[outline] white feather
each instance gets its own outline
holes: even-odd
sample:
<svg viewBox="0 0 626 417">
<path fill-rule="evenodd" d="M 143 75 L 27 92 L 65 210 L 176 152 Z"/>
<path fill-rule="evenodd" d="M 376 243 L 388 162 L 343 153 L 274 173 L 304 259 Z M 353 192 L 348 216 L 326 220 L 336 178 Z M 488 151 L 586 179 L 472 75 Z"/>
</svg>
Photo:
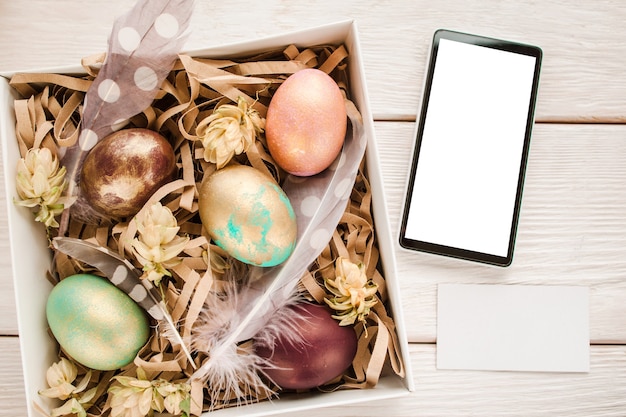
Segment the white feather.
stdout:
<svg viewBox="0 0 626 417">
<path fill-rule="evenodd" d="M 285 182 L 284 189 L 296 211 L 305 198 L 316 197 L 320 203 L 314 215 L 310 218 L 298 214 L 298 242 L 290 258 L 281 265 L 261 272 L 261 277 L 253 281 L 225 303 L 216 322 L 225 330 L 221 332 L 213 332 L 209 345 L 205 346 L 208 357 L 190 378 L 209 382 L 209 386 L 213 383 L 212 379 L 216 378 L 218 382 L 226 379 L 219 370 L 239 343 L 257 337 L 268 345 L 277 334 L 295 334 L 294 329 L 283 322 L 276 322 L 280 310 L 293 300 L 299 280 L 330 240 L 335 229 L 344 211 L 365 150 L 366 141 L 362 132 L 362 123 L 359 113 L 349 108 L 348 114 L 351 118 L 352 135 L 346 139 L 341 156 L 333 167 L 316 176 L 304 179 L 300 178 Z M 229 383 L 231 387 L 239 383 L 236 379 Z M 231 309 L 225 310 L 230 303 Z"/>
<path fill-rule="evenodd" d="M 280 334 L 293 344 L 301 343 L 302 339 L 294 320 L 294 312 L 280 314 L 288 309 L 281 309 L 255 339 L 254 343 L 240 344 L 221 343 L 223 339 L 239 325 L 240 311 L 247 301 L 246 288 L 240 289 L 233 278 L 223 292 L 218 294 L 211 294 L 207 299 L 203 309 L 195 323 L 192 335 L 192 349 L 197 352 L 203 352 L 209 356 L 203 365 L 203 373 L 193 375 L 204 382 L 209 392 L 212 406 L 216 406 L 220 401 L 227 402 L 233 397 L 238 405 L 256 401 L 260 398 L 270 398 L 276 394 L 269 379 L 262 377 L 264 369 L 275 368 L 271 361 L 258 355 L 255 350 L 255 346 L 259 345 L 273 348 L 275 340 Z M 295 295 L 286 302 L 285 306 L 295 305 L 301 301 L 299 296 Z"/>
</svg>

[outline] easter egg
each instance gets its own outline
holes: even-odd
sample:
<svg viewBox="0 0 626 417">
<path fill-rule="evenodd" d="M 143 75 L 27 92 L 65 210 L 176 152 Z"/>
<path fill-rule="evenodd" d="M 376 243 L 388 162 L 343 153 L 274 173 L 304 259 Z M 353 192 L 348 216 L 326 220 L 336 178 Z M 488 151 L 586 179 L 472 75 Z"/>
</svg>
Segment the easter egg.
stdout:
<svg viewBox="0 0 626 417">
<path fill-rule="evenodd" d="M 288 258 L 295 246 L 297 231 L 295 214 L 287 196 L 274 180 L 251 166 L 234 165 L 219 170 L 208 176 L 202 182 L 199 192 L 199 212 L 202 224 L 216 244 L 222 248 L 231 256 L 245 263 L 266 267 L 278 265 Z"/>
<path fill-rule="evenodd" d="M 343 95 L 335 81 L 324 72 L 316 69 L 303 69 L 289 76 L 274 94 L 268 108 L 265 129 L 268 148 L 271 155 L 279 166 L 289 173 L 299 176 L 309 176 L 317 174 L 330 166 L 340 152 L 345 138 L 347 126 L 347 118 Z"/>
<path fill-rule="evenodd" d="M 48 298 L 46 308 L 46 315 L 50 329 L 60 345 L 73 359 L 87 367 L 98 370 L 113 370 L 121 368 L 132 362 L 149 337 L 149 323 L 143 310 L 126 294 L 104 278 L 88 274 L 77 274 L 65 278 L 55 285 Z"/>
<path fill-rule="evenodd" d="M 326 383 L 343 374 L 351 364 L 356 354 L 357 348 L 357 338 L 354 329 L 350 326 L 339 326 L 338 322 L 332 318 L 331 313 L 325 306 L 314 304 L 302 304 L 291 308 L 300 310 L 294 316 L 294 328 L 299 329 L 302 338 L 301 343 L 294 343 L 279 335 L 274 346 L 264 346 L 255 341 L 255 351 L 261 357 L 269 360 L 272 366 L 262 370 L 269 378 L 283 389 L 308 389 L 317 387 Z"/>
<path fill-rule="evenodd" d="M 82 167 L 80 179 L 81 191 L 88 203 L 98 212 L 116 218 L 132 216 L 138 212 L 155 191 L 171 179 L 174 174 L 176 159 L 173 148 L 163 136 L 149 129 L 133 128 L 118 131 L 106 137 L 96 144 L 86 157 Z"/>
</svg>

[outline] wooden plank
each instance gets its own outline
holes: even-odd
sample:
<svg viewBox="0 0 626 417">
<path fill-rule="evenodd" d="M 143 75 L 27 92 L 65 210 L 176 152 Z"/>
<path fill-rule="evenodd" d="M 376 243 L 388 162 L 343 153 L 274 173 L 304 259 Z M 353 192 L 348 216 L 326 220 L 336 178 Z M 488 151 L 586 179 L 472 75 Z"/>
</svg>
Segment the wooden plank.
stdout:
<svg viewBox="0 0 626 417">
<path fill-rule="evenodd" d="M 17 314 L 15 304 L 11 258 L 8 230 L 8 221 L 5 208 L 7 203 L 7 195 L 5 191 L 4 172 L 1 161 L 0 164 L 0 214 L 0 247 L 0 336 L 7 335 L 17 335 Z"/>
<path fill-rule="evenodd" d="M 591 346 L 591 372 L 576 374 L 554 373 L 531 373 L 443 370 L 436 370 L 436 346 L 431 344 L 416 344 L 410 346 L 416 391 L 406 398 L 351 405 L 347 414 L 345 407 L 330 408 L 311 414 L 328 417 L 353 416 L 412 416 L 416 417 L 509 416 L 543 417 L 564 416 L 626 416 L 626 349 L 622 346 Z"/>
<path fill-rule="evenodd" d="M 410 351 L 416 391 L 401 398 L 336 407 L 307 411 L 306 415 L 311 417 L 380 416 L 445 416 L 454 417 L 482 415 L 503 416 L 551 417 L 557 415 L 565 415 L 575 417 L 623 417 L 626 413 L 626 346 L 591 346 L 591 367 L 589 373 L 538 373 L 436 370 L 436 346 L 432 344 L 411 344 Z M 3 376 L 0 380 L 0 417 L 18 416 L 25 415 L 25 400 L 19 354 L 18 338 L 12 337 L 0 337 L 0 348 L 3 354 L 0 358 L 0 368 Z M 284 416 L 300 417 L 302 412 L 292 412 Z"/>
<path fill-rule="evenodd" d="M 626 323 L 621 318 L 626 316 L 626 282 L 623 278 L 626 273 L 626 209 L 626 165 L 623 161 L 626 155 L 626 126 L 574 125 L 538 124 L 535 130 L 531 152 L 514 264 L 510 268 L 500 269 L 404 251 L 396 246 L 404 310 L 407 320 L 410 341 L 431 342 L 436 339 L 436 285 L 441 282 L 550 284 L 587 285 L 591 286 L 591 340 L 596 343 L 626 342 Z M 376 127 L 392 230 L 397 231 L 411 151 L 414 123 L 377 122 Z M 4 290 L 0 292 L 0 305 L 5 314 L 0 315 L 0 334 L 17 334 L 7 239 L 3 237 L 0 241 L 0 284 Z"/>
<path fill-rule="evenodd" d="M 545 53 L 537 117 L 541 121 L 626 122 L 626 72 L 626 43 L 622 41 L 626 34 L 626 3 L 607 0 L 577 3 L 575 8 L 567 1 L 546 2 L 485 0 L 478 2 L 456 0 L 441 2 L 422 0 L 398 2 L 364 2 L 359 0 L 302 2 L 232 0 L 227 2 L 196 2 L 196 13 L 192 21 L 192 33 L 187 43 L 188 50 L 265 36 L 347 19 L 356 19 L 359 27 L 373 113 L 377 119 L 414 120 L 421 92 L 428 48 L 433 31 L 441 27 L 532 43 L 541 46 Z M 104 51 L 114 17 L 129 9 L 134 2 L 130 0 L 65 1 L 63 7 L 52 7 L 46 0 L 26 0 L 2 3 L 0 17 L 0 71 L 78 64 L 82 57 Z"/>
<path fill-rule="evenodd" d="M 626 186 L 626 125 L 568 125 L 538 124 L 535 129 L 530 154 L 514 261 L 510 268 L 498 268 L 403 250 L 396 244 L 398 267 L 409 337 L 412 342 L 431 342 L 436 340 L 436 289 L 439 282 L 562 285 L 588 285 L 591 289 L 590 316 L 591 339 L 593 343 L 626 343 L 626 280 Z M 375 123 L 391 224 L 396 238 L 411 154 L 414 127 L 411 123 Z"/>
<path fill-rule="evenodd" d="M 0 386 L 0 416 L 4 417 L 13 416 L 23 416 L 27 415 L 21 357 L 18 337 L 0 337 L 0 367 L 1 371 Z"/>
</svg>

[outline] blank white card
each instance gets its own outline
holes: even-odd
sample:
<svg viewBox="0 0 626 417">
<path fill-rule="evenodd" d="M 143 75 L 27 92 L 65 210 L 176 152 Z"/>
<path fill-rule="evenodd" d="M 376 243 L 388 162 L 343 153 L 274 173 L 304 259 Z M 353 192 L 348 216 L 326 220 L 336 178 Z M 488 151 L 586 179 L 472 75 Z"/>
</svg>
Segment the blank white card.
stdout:
<svg viewBox="0 0 626 417">
<path fill-rule="evenodd" d="M 442 369 L 460 369 L 514 371 L 589 372 L 589 288 L 581 286 L 482 285 L 440 284 L 438 290 L 437 357 L 437 368 Z"/>
</svg>

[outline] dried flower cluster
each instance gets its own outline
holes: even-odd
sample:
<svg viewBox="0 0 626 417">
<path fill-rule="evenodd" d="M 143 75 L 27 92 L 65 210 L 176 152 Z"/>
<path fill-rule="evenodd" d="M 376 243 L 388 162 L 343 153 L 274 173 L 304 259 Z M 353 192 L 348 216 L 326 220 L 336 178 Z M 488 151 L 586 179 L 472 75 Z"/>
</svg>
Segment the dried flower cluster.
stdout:
<svg viewBox="0 0 626 417">
<path fill-rule="evenodd" d="M 60 167 L 57 159 L 48 148 L 28 149 L 26 156 L 18 161 L 16 182 L 19 200 L 15 200 L 15 204 L 32 208 L 38 207 L 35 220 L 44 223 L 47 228 L 60 226 L 54 217 L 62 213 L 63 208 L 72 204 L 73 200 L 61 196 L 67 185 L 65 177 L 66 173 L 65 167 Z"/>
<path fill-rule="evenodd" d="M 149 280 L 158 286 L 163 276 L 172 276 L 168 269 L 176 265 L 181 260 L 178 256 L 188 243 L 189 237 L 178 236 L 179 227 L 176 218 L 168 207 L 162 206 L 160 202 L 156 202 L 147 209 L 140 211 L 134 219 L 137 225 L 138 237 L 133 239 L 132 244 L 135 256 L 142 265 L 144 273 L 143 277 Z"/>
<path fill-rule="evenodd" d="M 111 396 L 111 417 L 143 417 L 154 411 L 161 413 L 165 411 L 174 415 L 188 416 L 190 412 L 190 385 L 185 383 L 173 383 L 163 379 L 149 380 L 142 368 L 137 368 L 137 378 L 128 376 L 117 376 L 113 378 L 120 384 L 111 387 L 108 392 Z"/>
<path fill-rule="evenodd" d="M 89 371 L 77 385 L 72 385 L 76 379 L 78 374 L 76 366 L 70 361 L 62 357 L 59 362 L 52 364 L 48 369 L 46 373 L 46 377 L 49 388 L 39 392 L 40 395 L 65 401 L 63 405 L 52 410 L 51 417 L 55 417 L 69 415 L 75 415 L 79 417 L 86 417 L 86 410 L 91 406 L 91 402 L 96 394 L 96 387 L 86 390 L 92 373 Z"/>
<path fill-rule="evenodd" d="M 233 157 L 246 151 L 254 144 L 256 136 L 264 131 L 265 121 L 255 109 L 249 107 L 245 99 L 240 97 L 236 106 L 229 104 L 223 104 L 216 108 L 212 114 L 200 122 L 196 130 L 198 136 L 202 142 L 204 149 L 204 159 L 208 162 L 215 163 L 219 169 L 225 166 Z"/>
<path fill-rule="evenodd" d="M 368 315 L 372 306 L 377 302 L 375 295 L 377 291 L 378 287 L 375 283 L 368 279 L 365 272 L 365 267 L 363 263 L 356 264 L 345 258 L 339 257 L 335 263 L 335 279 L 325 278 L 325 286 L 332 295 L 324 300 L 330 307 L 338 313 L 332 317 L 340 321 L 340 325 L 344 326 L 354 324 L 356 320 L 364 321 Z"/>
</svg>

